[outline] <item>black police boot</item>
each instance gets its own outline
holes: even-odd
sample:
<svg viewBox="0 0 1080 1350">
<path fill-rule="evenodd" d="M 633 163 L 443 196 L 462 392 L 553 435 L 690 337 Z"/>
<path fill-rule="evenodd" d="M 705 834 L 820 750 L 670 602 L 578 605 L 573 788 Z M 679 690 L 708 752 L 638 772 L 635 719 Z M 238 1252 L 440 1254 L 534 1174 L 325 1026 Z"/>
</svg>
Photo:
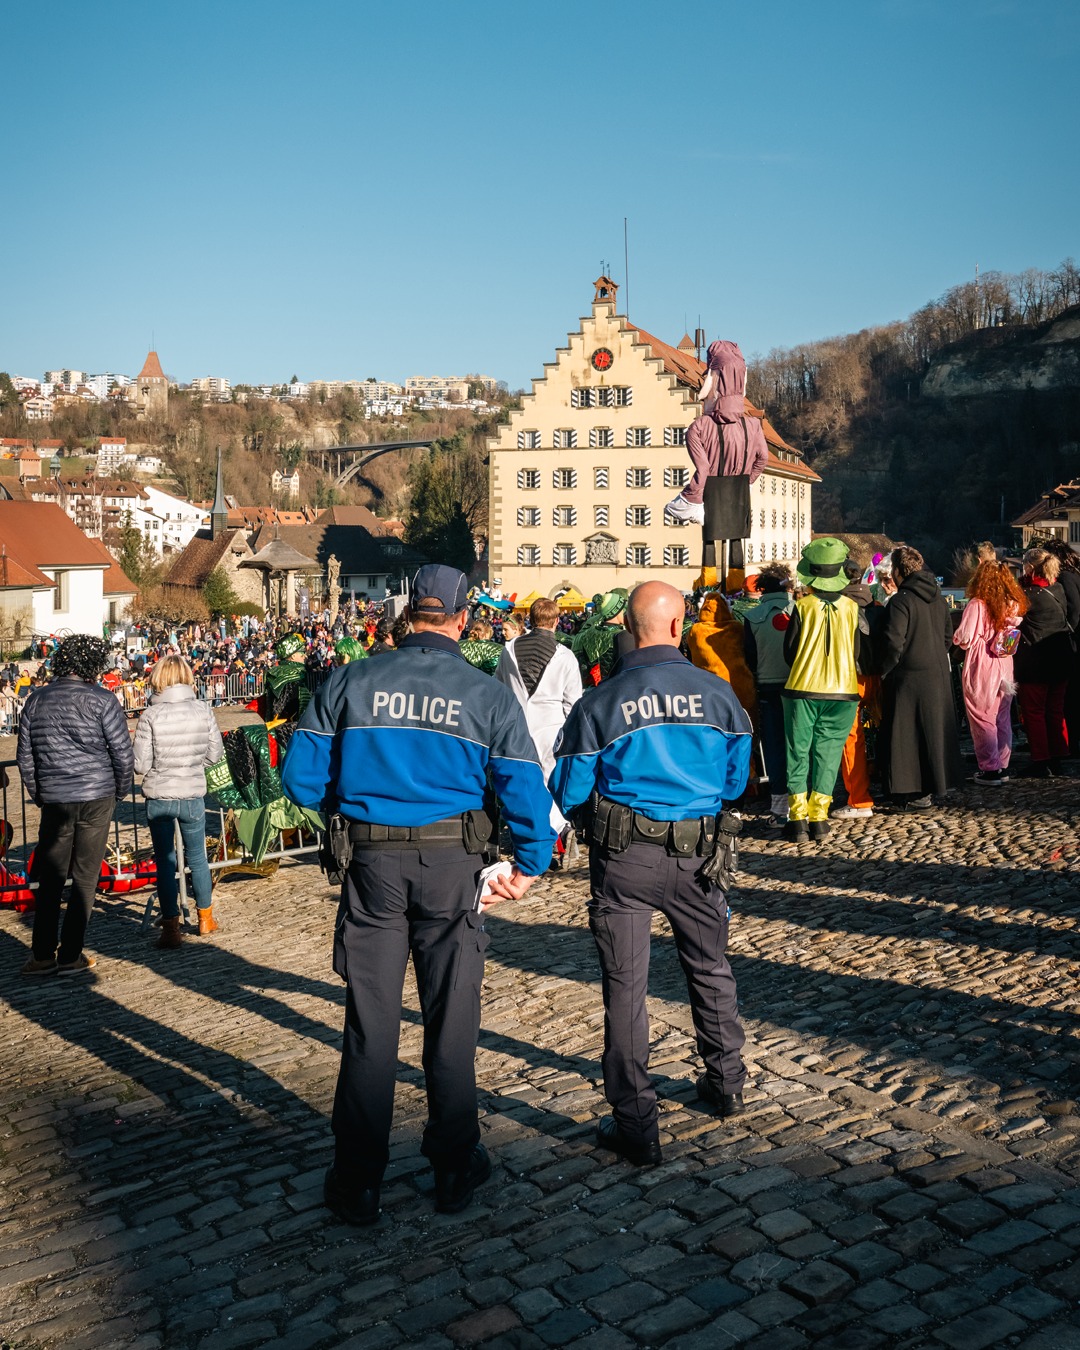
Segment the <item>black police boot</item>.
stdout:
<svg viewBox="0 0 1080 1350">
<path fill-rule="evenodd" d="M 596 1135 L 598 1145 L 617 1153 L 629 1162 L 638 1167 L 654 1166 L 662 1162 L 662 1154 L 659 1142 L 655 1140 L 651 1141 L 637 1140 L 627 1136 L 620 1129 L 613 1117 L 609 1116 L 603 1118 L 598 1122 Z"/>
<path fill-rule="evenodd" d="M 490 1177 L 492 1169 L 491 1160 L 484 1146 L 478 1143 L 471 1152 L 464 1166 L 454 1169 L 435 1167 L 435 1209 L 442 1213 L 457 1213 L 467 1208 L 477 1187 Z"/>
<path fill-rule="evenodd" d="M 808 831 L 810 841 L 820 841 L 826 837 L 830 831 L 830 823 L 827 821 L 813 821 L 809 822 Z"/>
<path fill-rule="evenodd" d="M 713 1107 L 717 1114 L 722 1117 L 734 1116 L 743 1113 L 745 1109 L 742 1093 L 726 1094 L 711 1081 L 707 1074 L 703 1074 L 696 1081 L 698 1097 Z"/>
<path fill-rule="evenodd" d="M 340 1219 L 353 1226 L 369 1226 L 377 1222 L 380 1212 L 380 1185 L 344 1181 L 332 1165 L 326 1172 L 324 1183 L 324 1203 Z"/>
<path fill-rule="evenodd" d="M 782 834 L 783 840 L 799 843 L 808 841 L 809 836 L 809 826 L 807 820 L 788 820 L 784 825 Z"/>
</svg>

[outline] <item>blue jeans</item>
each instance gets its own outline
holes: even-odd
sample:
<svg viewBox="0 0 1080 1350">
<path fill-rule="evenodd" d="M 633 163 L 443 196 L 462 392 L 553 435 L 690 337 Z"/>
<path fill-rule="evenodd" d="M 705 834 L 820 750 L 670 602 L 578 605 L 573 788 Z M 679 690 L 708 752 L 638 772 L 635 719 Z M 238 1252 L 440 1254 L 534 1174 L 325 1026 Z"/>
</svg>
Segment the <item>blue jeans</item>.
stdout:
<svg viewBox="0 0 1080 1350">
<path fill-rule="evenodd" d="M 190 869 L 192 888 L 198 910 L 209 908 L 211 904 L 211 875 L 207 859 L 205 829 L 205 807 L 203 799 L 167 799 L 147 798 L 146 806 L 157 871 L 157 889 L 163 918 L 176 918 L 180 915 L 174 823 L 178 821 L 183 845 L 186 865 Z"/>
</svg>

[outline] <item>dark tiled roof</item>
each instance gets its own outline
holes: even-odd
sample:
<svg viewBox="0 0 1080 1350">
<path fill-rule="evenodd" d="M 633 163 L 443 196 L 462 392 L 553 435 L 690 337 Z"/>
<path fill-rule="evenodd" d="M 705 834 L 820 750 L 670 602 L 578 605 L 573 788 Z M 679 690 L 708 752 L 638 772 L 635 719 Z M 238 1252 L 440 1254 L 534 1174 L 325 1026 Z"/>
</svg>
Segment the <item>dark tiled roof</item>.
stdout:
<svg viewBox="0 0 1080 1350">
<path fill-rule="evenodd" d="M 332 553 L 340 562 L 344 573 L 358 574 L 364 572 L 372 574 L 422 562 L 421 556 L 392 536 L 374 536 L 361 526 L 329 523 L 321 519 L 306 526 L 263 526 L 254 542 L 257 551 L 271 542 L 276 530 L 281 540 L 325 567 Z"/>
<path fill-rule="evenodd" d="M 165 578 L 166 584 L 201 589 L 217 566 L 221 563 L 237 534 L 244 543 L 245 551 L 249 551 L 242 530 L 225 530 L 214 540 L 209 530 L 201 530 L 192 539 L 176 559 Z"/>
</svg>

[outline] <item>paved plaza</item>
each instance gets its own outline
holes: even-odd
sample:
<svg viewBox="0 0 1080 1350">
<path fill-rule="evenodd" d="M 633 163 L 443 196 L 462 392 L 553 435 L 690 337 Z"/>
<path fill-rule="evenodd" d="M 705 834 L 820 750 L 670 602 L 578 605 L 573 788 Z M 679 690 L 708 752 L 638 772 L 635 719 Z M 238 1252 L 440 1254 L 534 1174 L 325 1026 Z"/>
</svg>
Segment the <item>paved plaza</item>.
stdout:
<svg viewBox="0 0 1080 1350">
<path fill-rule="evenodd" d="M 1080 1348 L 1080 1012 L 1076 830 L 1080 780 L 963 790 L 952 808 L 845 823 L 820 847 L 787 845 L 751 826 L 733 904 L 733 950 L 752 1068 L 746 1116 L 720 1123 L 694 1100 L 696 1062 L 681 970 L 662 921 L 656 922 L 650 1004 L 665 1163 L 640 1171 L 593 1147 L 594 1122 L 606 1110 L 599 1082 L 603 1023 L 596 958 L 585 921 L 585 862 L 493 912 L 478 1066 L 484 1135 L 496 1172 L 463 1215 L 434 1215 L 431 1173 L 418 1149 L 424 1109 L 416 987 L 406 982 L 397 1119 L 379 1226 L 351 1231 L 321 1208 L 344 993 L 329 965 L 335 901 L 314 864 L 288 864 L 269 880 L 225 880 L 215 895 L 224 931 L 163 954 L 139 928 L 144 895 L 104 900 L 88 934 L 100 964 L 93 980 L 19 980 L 29 927 L 8 908 L 0 913 L 0 1339 L 19 1350 L 277 1347 L 281 1350 L 585 1346 L 590 1350 L 839 1347 Z"/>
</svg>

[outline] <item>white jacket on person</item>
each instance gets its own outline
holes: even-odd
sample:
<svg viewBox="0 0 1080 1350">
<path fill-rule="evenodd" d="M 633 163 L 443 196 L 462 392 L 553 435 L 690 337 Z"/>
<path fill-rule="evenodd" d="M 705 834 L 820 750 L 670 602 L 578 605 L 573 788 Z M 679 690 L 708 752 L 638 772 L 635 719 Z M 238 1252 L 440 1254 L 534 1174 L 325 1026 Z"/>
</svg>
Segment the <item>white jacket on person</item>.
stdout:
<svg viewBox="0 0 1080 1350">
<path fill-rule="evenodd" d="M 204 797 L 206 790 L 204 768 L 220 760 L 224 752 L 223 741 L 210 705 L 197 699 L 191 686 L 177 683 L 153 695 L 148 708 L 139 720 L 133 743 L 135 771 L 143 775 L 142 791 L 146 798 L 187 800 Z"/>
<path fill-rule="evenodd" d="M 570 711 L 583 694 L 579 663 L 568 647 L 558 644 L 533 694 L 529 695 L 516 659 L 515 648 L 519 638 L 505 645 L 495 677 L 511 689 L 524 709 L 527 725 L 543 770 L 545 782 L 549 780 L 555 764 L 553 747 Z M 560 831 L 567 821 L 553 803 L 549 819 L 555 831 Z"/>
</svg>

